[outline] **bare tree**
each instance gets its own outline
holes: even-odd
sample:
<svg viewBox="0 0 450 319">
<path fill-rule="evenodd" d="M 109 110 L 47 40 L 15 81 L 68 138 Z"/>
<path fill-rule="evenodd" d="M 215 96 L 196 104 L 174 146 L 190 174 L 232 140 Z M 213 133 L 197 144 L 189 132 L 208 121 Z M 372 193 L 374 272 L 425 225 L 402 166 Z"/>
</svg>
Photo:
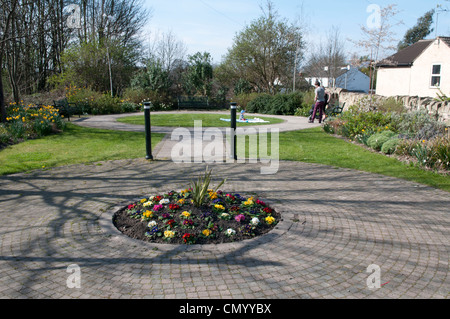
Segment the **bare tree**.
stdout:
<svg viewBox="0 0 450 319">
<path fill-rule="evenodd" d="M 350 40 L 358 46 L 370 52 L 371 60 L 374 61 L 374 67 L 378 62 L 381 55 L 386 53 L 389 50 L 395 50 L 396 48 L 394 43 L 398 43 L 398 39 L 394 37 L 393 27 L 403 23 L 400 21 L 393 21 L 398 13 L 397 6 L 396 4 L 391 4 L 381 8 L 376 5 L 373 5 L 373 9 L 374 13 L 369 18 L 366 26 L 361 26 L 361 29 L 364 39 L 359 41 Z M 371 80 L 370 93 L 371 95 L 374 82 L 375 72 L 371 72 Z M 369 20 L 373 17 L 373 21 Z"/>
<path fill-rule="evenodd" d="M 339 74 L 342 67 L 346 65 L 345 42 L 342 37 L 339 28 L 333 25 L 328 32 L 325 40 L 325 44 L 322 40 L 316 47 L 312 46 L 312 52 L 304 68 L 304 71 L 311 76 L 323 76 L 329 79 L 335 79 Z"/>
<path fill-rule="evenodd" d="M 171 72 L 174 67 L 175 61 L 180 60 L 184 60 L 186 55 L 187 49 L 185 43 L 178 39 L 171 30 L 166 33 L 161 33 L 163 34 L 155 33 L 154 38 L 150 37 L 148 40 L 148 44 L 147 53 L 148 59 L 156 60 L 160 63 L 164 70 Z"/>
</svg>

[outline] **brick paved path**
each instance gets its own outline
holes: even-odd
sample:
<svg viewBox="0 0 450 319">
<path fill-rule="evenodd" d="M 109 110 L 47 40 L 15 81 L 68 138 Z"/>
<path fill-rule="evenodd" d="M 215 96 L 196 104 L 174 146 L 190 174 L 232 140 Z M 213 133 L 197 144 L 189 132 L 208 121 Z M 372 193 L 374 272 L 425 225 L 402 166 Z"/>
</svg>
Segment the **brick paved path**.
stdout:
<svg viewBox="0 0 450 319">
<path fill-rule="evenodd" d="M 115 206 L 141 196 L 184 187 L 191 178 L 204 171 L 204 164 L 189 164 L 177 165 L 169 161 L 148 162 L 142 159 L 103 162 L 95 165 L 78 165 L 0 177 L 0 298 L 449 298 L 449 193 L 397 179 L 350 170 L 303 163 L 281 162 L 278 175 L 260 175 L 260 164 L 216 164 L 213 169 L 218 178 L 229 177 L 223 190 L 239 192 L 256 192 L 281 211 L 284 218 L 276 230 L 262 237 L 234 244 L 198 246 L 153 245 L 125 238 L 115 230 L 111 223 L 111 216 Z M 369 289 L 367 267 L 375 263 L 381 267 L 381 289 Z M 81 288 L 69 288 L 66 283 L 70 275 L 66 268 L 72 264 L 79 265 L 81 272 Z"/>
</svg>

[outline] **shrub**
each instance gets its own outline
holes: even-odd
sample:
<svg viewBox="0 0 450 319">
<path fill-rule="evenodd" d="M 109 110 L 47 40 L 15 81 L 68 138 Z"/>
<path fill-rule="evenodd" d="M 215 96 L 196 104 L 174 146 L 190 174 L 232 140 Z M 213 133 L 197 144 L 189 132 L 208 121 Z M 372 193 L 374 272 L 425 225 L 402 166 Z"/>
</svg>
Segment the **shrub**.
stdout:
<svg viewBox="0 0 450 319">
<path fill-rule="evenodd" d="M 414 158 L 419 166 L 437 169 L 450 170 L 450 139 L 447 137 L 436 137 L 431 140 L 403 139 L 399 142 L 395 152 L 396 155 L 406 156 L 410 156 Z"/>
<path fill-rule="evenodd" d="M 123 94 L 123 98 L 126 100 L 136 104 L 140 104 L 141 103 L 145 100 L 151 100 L 151 95 L 149 90 L 141 88 L 126 88 Z"/>
<path fill-rule="evenodd" d="M 344 136 L 351 139 L 354 139 L 358 136 L 367 132 L 379 132 L 385 130 L 397 131 L 396 122 L 393 122 L 390 113 L 373 112 L 360 112 L 354 109 L 356 107 L 351 107 L 348 111 L 344 112 L 339 116 L 333 119 L 328 120 L 328 125 L 334 126 L 336 134 Z"/>
<path fill-rule="evenodd" d="M 395 98 L 391 97 L 383 101 L 378 102 L 377 109 L 379 112 L 388 113 L 398 113 L 400 114 L 405 112 L 406 110 L 405 106 L 404 106 L 402 101 L 397 101 Z"/>
<path fill-rule="evenodd" d="M 378 133 L 376 133 L 370 136 L 367 141 L 367 145 L 372 148 L 378 151 L 380 151 L 384 143 L 385 143 L 389 140 L 396 135 L 396 133 L 388 130 Z"/>
<path fill-rule="evenodd" d="M 90 104 L 102 96 L 102 94 L 91 89 L 90 88 L 73 86 L 72 85 L 65 88 L 65 95 L 69 103 L 78 103 L 83 102 L 87 104 Z"/>
<path fill-rule="evenodd" d="M 245 110 L 249 113 L 266 113 L 266 109 L 268 109 L 268 105 L 269 105 L 272 99 L 272 96 L 268 94 L 264 93 L 260 94 L 247 104 L 247 109 Z"/>
<path fill-rule="evenodd" d="M 398 131 L 412 138 L 421 139 L 431 139 L 440 135 L 444 132 L 445 124 L 440 122 L 423 110 L 418 110 L 420 111 L 416 111 L 405 113 L 401 116 L 398 125 Z"/>
<path fill-rule="evenodd" d="M 355 138 L 356 141 L 365 145 L 368 146 L 368 142 L 369 138 L 375 133 L 371 130 L 363 130 L 360 134 L 356 135 Z"/>
<path fill-rule="evenodd" d="M 241 93 L 243 94 L 236 95 L 233 99 L 233 101 L 237 103 L 241 108 L 246 110 L 249 103 L 253 100 L 258 96 L 258 93 Z"/>
<path fill-rule="evenodd" d="M 90 102 L 90 106 L 92 114 L 94 115 L 117 114 L 122 113 L 122 109 L 120 103 L 120 99 L 118 98 L 113 97 L 112 98 L 110 94 L 104 94 Z"/>
<path fill-rule="evenodd" d="M 10 140 L 10 136 L 11 136 L 8 130 L 4 124 L 2 123 L 0 123 L 0 144 L 5 143 L 6 143 Z"/>
<path fill-rule="evenodd" d="M 121 104 L 122 112 L 125 113 L 134 112 L 140 110 L 140 105 L 129 101 L 122 101 Z"/>
<path fill-rule="evenodd" d="M 400 139 L 396 137 L 390 139 L 383 144 L 381 148 L 381 152 L 385 154 L 392 154 L 395 152 L 398 145 L 400 141 Z"/>
<path fill-rule="evenodd" d="M 293 115 L 298 107 L 302 106 L 303 100 L 303 95 L 300 91 L 295 93 L 287 94 L 278 94 L 273 97 L 269 105 L 269 109 L 265 113 L 276 115 Z"/>
<path fill-rule="evenodd" d="M 246 110 L 250 113 L 259 113 L 277 115 L 294 115 L 299 107 L 303 107 L 303 100 L 304 96 L 302 92 L 293 92 L 295 93 L 286 94 L 280 93 L 273 96 L 264 93 L 257 96 L 249 102 L 248 102 Z"/>
</svg>

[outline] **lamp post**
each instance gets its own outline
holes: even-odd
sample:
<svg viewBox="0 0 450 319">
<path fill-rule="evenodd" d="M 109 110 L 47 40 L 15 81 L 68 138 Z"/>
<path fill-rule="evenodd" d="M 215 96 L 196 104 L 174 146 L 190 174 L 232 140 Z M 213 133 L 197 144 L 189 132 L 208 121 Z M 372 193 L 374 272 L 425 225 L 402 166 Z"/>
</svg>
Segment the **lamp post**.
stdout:
<svg viewBox="0 0 450 319">
<path fill-rule="evenodd" d="M 234 158 L 232 159 L 237 160 L 236 146 L 236 113 L 237 103 L 233 102 L 232 102 L 230 106 L 231 114 L 231 158 Z"/>
<path fill-rule="evenodd" d="M 153 160 L 151 145 L 151 129 L 150 112 L 151 102 L 144 102 L 144 112 L 145 124 L 146 144 L 146 159 L 149 160 Z"/>
</svg>

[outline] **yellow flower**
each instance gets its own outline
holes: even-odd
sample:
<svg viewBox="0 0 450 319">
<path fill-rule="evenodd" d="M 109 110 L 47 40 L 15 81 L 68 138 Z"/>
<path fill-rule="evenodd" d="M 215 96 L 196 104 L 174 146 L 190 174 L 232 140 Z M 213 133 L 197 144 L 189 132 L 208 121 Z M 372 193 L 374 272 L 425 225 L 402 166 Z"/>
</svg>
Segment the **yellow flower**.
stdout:
<svg viewBox="0 0 450 319">
<path fill-rule="evenodd" d="M 175 236 L 175 232 L 168 230 L 166 231 L 164 231 L 164 237 L 169 238 L 173 238 Z"/>
<path fill-rule="evenodd" d="M 185 203 L 185 199 L 179 199 L 178 202 L 180 204 L 184 204 Z"/>
<path fill-rule="evenodd" d="M 192 214 L 190 212 L 186 211 L 185 211 L 183 212 L 182 213 L 182 214 L 184 217 L 188 217 Z"/>
<path fill-rule="evenodd" d="M 269 216 L 265 218 L 265 220 L 268 224 L 272 224 L 275 220 L 275 218 L 271 216 Z"/>
<path fill-rule="evenodd" d="M 209 192 L 210 199 L 214 200 L 215 199 L 218 197 L 216 192 L 210 191 L 212 192 Z"/>
<path fill-rule="evenodd" d="M 152 217 L 153 216 L 153 212 L 148 210 L 143 213 L 143 217 L 148 218 Z"/>
<path fill-rule="evenodd" d="M 143 198 L 145 199 L 141 199 L 140 202 L 141 203 L 143 203 L 147 201 L 147 199 Z"/>
<path fill-rule="evenodd" d="M 226 208 L 222 205 L 218 204 L 217 203 L 214 207 L 221 210 L 224 210 Z"/>
<path fill-rule="evenodd" d="M 207 229 L 206 229 L 202 231 L 202 234 L 206 236 L 212 235 L 211 234 L 211 230 Z"/>
</svg>

